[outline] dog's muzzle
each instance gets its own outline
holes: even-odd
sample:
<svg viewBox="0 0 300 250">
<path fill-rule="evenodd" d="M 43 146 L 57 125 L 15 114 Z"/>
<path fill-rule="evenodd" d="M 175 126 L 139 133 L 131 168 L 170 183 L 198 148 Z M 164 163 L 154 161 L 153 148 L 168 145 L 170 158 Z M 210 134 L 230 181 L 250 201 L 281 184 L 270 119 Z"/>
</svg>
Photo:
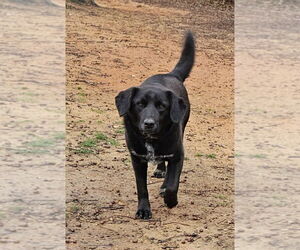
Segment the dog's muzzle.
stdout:
<svg viewBox="0 0 300 250">
<path fill-rule="evenodd" d="M 141 127 L 144 134 L 154 134 L 157 130 L 158 127 L 154 120 L 155 119 L 149 118 L 148 118 L 143 121 L 145 122 L 143 122 Z"/>
</svg>

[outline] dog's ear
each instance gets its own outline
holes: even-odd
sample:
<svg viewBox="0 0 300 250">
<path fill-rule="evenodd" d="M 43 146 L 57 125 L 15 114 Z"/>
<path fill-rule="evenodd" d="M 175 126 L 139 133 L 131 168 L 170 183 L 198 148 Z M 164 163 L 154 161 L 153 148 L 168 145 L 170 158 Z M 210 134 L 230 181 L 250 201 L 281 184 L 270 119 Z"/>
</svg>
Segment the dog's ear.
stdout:
<svg viewBox="0 0 300 250">
<path fill-rule="evenodd" d="M 176 96 L 173 92 L 169 91 L 168 92 L 170 103 L 170 117 L 173 123 L 179 123 L 183 118 L 186 111 L 187 107 L 182 98 Z"/>
<path fill-rule="evenodd" d="M 115 102 L 120 116 L 123 116 L 129 111 L 131 104 L 133 96 L 135 95 L 138 89 L 137 87 L 133 87 L 121 92 L 115 97 Z"/>
</svg>

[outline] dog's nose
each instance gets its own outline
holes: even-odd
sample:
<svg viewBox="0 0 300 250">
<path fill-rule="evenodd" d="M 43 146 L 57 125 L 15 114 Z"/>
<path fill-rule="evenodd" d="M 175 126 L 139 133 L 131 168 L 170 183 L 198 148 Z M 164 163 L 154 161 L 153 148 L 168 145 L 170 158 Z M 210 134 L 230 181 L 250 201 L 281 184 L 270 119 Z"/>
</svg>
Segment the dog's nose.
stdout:
<svg viewBox="0 0 300 250">
<path fill-rule="evenodd" d="M 152 129 L 154 127 L 155 123 L 153 119 L 145 119 L 144 122 L 145 129 Z"/>
</svg>

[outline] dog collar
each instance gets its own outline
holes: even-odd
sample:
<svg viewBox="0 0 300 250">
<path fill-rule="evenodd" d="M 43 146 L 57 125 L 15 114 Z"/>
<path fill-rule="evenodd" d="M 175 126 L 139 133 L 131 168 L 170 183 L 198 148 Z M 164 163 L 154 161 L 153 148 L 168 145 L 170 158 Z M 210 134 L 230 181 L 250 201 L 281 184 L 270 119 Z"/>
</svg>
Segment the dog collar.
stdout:
<svg viewBox="0 0 300 250">
<path fill-rule="evenodd" d="M 145 146 L 147 150 L 147 155 L 144 155 L 138 154 L 133 150 L 130 151 L 132 154 L 136 156 L 144 159 L 148 162 L 152 162 L 153 164 L 157 164 L 161 163 L 164 159 L 170 158 L 174 156 L 174 154 L 164 155 L 156 155 L 155 157 L 154 149 L 152 145 L 146 141 Z"/>
</svg>

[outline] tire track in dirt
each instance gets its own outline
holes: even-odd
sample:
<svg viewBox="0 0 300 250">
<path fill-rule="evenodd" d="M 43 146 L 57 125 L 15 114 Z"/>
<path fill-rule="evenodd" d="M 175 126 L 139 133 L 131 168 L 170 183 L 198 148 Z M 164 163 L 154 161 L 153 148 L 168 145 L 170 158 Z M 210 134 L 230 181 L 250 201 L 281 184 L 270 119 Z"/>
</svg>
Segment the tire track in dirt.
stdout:
<svg viewBox="0 0 300 250">
<path fill-rule="evenodd" d="M 214 19 L 216 35 L 221 18 L 227 19 L 231 16 L 221 12 L 214 17 L 205 12 L 196 14 L 185 10 L 155 7 L 129 1 L 119 1 L 98 1 L 100 8 L 86 7 L 70 4 L 67 10 L 67 35 L 66 39 L 67 63 L 67 212 L 67 241 L 69 249 L 99 249 L 103 248 L 122 249 L 142 248 L 147 249 L 171 249 L 175 248 L 188 249 L 216 249 L 233 248 L 233 92 L 232 29 L 228 30 L 219 36 L 209 34 Z M 136 193 L 134 176 L 125 144 L 123 126 L 114 105 L 114 97 L 119 91 L 138 84 L 149 75 L 171 70 L 177 61 L 180 54 L 183 32 L 190 27 L 197 37 L 197 59 L 195 68 L 186 83 L 192 105 L 191 118 L 186 129 L 185 142 L 186 159 L 182 175 L 179 196 L 179 205 L 171 210 L 165 207 L 157 191 L 162 181 L 150 177 L 154 168 L 149 167 L 149 191 L 153 214 L 153 219 L 149 221 L 140 221 L 133 218 L 136 208 Z"/>
</svg>

